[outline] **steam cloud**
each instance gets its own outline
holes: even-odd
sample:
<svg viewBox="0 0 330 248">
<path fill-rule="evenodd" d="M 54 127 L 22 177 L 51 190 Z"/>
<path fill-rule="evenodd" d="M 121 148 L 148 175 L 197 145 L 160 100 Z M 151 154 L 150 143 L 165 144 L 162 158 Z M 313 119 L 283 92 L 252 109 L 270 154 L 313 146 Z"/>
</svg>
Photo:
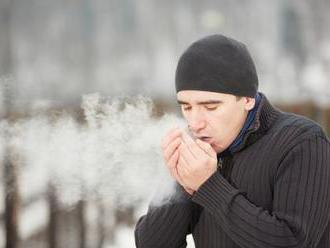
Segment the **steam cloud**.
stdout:
<svg viewBox="0 0 330 248">
<path fill-rule="evenodd" d="M 159 184 L 163 185 L 162 197 L 158 197 L 159 201 L 171 192 L 173 184 L 163 164 L 160 147 L 161 139 L 170 128 L 184 125 L 183 120 L 176 116 L 167 114 L 157 119 L 151 116 L 152 104 L 151 100 L 142 97 L 138 97 L 129 103 L 118 99 L 108 102 L 101 98 L 99 94 L 85 95 L 81 104 L 87 123 L 80 123 L 67 114 L 63 114 L 55 119 L 42 116 L 36 117 L 9 125 L 4 121 L 0 122 L 0 158 L 3 158 L 4 141 L 4 131 L 10 132 L 9 148 L 18 156 L 17 160 L 20 167 L 20 187 L 22 195 L 26 196 L 40 192 L 44 192 L 50 181 L 58 190 L 59 198 L 63 203 L 71 205 L 81 199 L 91 199 L 101 197 L 106 202 L 119 205 L 132 205 L 139 202 L 148 201 Z"/>
</svg>

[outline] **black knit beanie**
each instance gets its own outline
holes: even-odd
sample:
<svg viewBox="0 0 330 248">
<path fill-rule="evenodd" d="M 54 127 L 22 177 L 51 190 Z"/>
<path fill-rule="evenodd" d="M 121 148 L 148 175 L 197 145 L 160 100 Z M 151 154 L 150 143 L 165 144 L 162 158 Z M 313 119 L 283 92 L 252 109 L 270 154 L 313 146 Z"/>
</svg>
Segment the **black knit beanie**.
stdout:
<svg viewBox="0 0 330 248">
<path fill-rule="evenodd" d="M 258 89 L 258 79 L 254 63 L 245 45 L 242 43 L 222 35 L 211 35 L 197 41 L 192 44 L 183 54 L 180 58 L 177 66 L 175 80 L 177 92 L 184 90 L 196 90 L 207 91 L 231 94 L 238 96 L 242 96 L 255 97 Z"/>
</svg>

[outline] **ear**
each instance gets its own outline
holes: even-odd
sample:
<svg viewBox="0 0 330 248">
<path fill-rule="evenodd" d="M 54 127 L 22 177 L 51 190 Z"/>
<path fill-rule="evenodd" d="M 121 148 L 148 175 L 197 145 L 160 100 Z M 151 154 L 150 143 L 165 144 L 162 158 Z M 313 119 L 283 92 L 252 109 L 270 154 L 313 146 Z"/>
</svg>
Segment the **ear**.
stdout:
<svg viewBox="0 0 330 248">
<path fill-rule="evenodd" d="M 245 97 L 244 98 L 244 104 L 245 110 L 249 111 L 249 110 L 253 109 L 253 108 L 255 105 L 255 98 Z"/>
</svg>

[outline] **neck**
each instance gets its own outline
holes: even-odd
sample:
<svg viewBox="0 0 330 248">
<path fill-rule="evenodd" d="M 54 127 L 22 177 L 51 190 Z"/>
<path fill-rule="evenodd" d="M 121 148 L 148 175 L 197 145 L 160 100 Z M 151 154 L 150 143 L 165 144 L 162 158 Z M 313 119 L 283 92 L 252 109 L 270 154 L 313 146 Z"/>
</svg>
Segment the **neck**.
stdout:
<svg viewBox="0 0 330 248">
<path fill-rule="evenodd" d="M 248 112 L 244 123 L 239 133 L 235 139 L 227 149 L 220 154 L 224 154 L 231 153 L 235 152 L 236 148 L 242 143 L 247 132 L 249 128 L 253 122 L 255 118 L 259 104 L 261 99 L 261 95 L 258 93 L 257 92 L 255 99 L 255 106 Z"/>
</svg>

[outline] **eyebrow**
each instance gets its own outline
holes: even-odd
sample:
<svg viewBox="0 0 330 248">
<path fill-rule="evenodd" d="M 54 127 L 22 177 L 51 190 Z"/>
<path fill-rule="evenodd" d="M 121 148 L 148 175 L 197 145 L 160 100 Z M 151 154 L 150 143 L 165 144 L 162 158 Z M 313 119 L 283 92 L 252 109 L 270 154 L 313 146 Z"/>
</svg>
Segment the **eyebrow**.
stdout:
<svg viewBox="0 0 330 248">
<path fill-rule="evenodd" d="M 209 100 L 205 101 L 199 101 L 198 100 L 197 105 L 203 105 L 212 104 L 216 104 L 223 103 L 223 101 L 217 100 Z M 180 100 L 177 100 L 177 102 L 181 105 L 189 105 L 190 103 Z"/>
</svg>

